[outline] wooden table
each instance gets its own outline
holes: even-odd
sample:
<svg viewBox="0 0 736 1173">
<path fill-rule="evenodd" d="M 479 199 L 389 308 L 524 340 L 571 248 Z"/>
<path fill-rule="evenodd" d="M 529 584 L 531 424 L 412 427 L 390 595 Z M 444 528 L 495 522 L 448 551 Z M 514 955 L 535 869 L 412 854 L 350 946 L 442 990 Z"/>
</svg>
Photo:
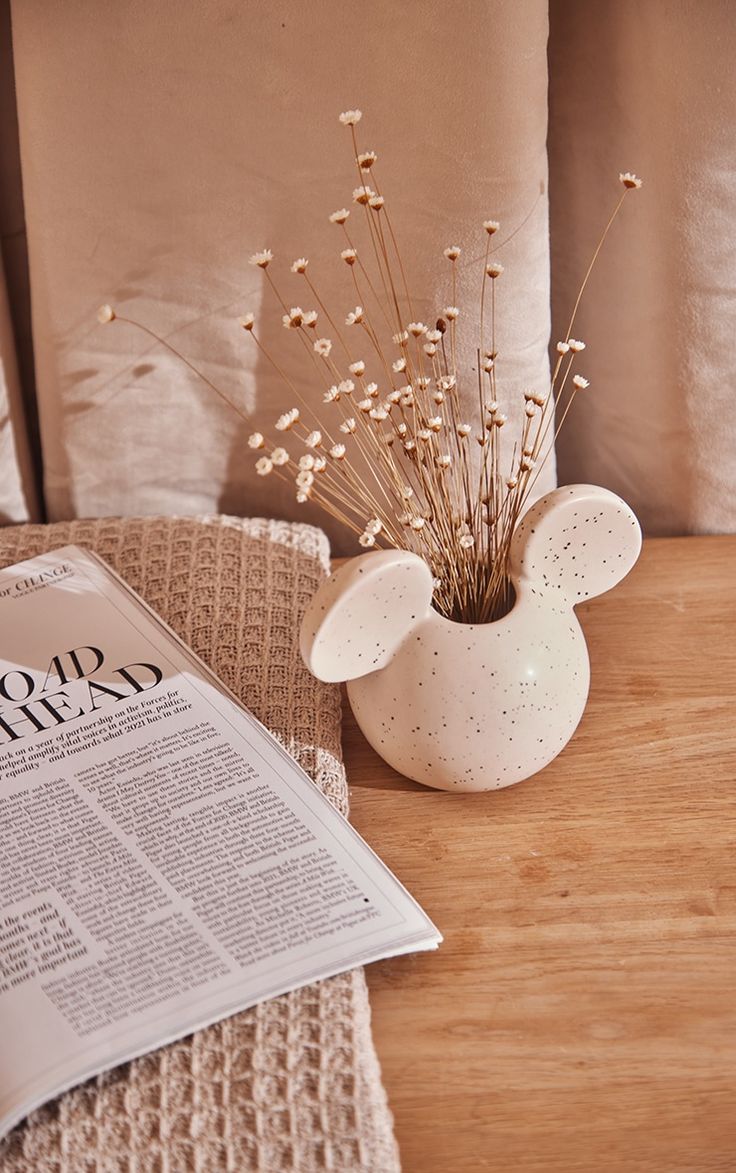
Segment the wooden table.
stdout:
<svg viewBox="0 0 736 1173">
<path fill-rule="evenodd" d="M 395 1120 L 405 1173 L 460 1173 L 464 1171 L 571 1173 L 699 1173 L 736 1167 L 736 536 L 648 540 L 636 570 L 613 592 L 578 608 L 593 662 L 591 695 L 581 726 L 563 754 L 532 781 L 486 795 L 451 795 L 422 788 L 398 776 L 370 750 L 347 712 L 344 739 L 354 823 L 431 914 L 446 939 L 438 952 L 376 964 L 369 968 L 376 1043 Z"/>
</svg>

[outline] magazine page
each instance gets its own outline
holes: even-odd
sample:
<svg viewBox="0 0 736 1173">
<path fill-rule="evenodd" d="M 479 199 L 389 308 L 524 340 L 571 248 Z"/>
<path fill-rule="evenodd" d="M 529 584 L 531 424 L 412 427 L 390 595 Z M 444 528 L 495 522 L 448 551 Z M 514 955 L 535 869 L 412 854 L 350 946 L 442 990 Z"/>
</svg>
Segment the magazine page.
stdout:
<svg viewBox="0 0 736 1173">
<path fill-rule="evenodd" d="M 272 996 L 380 957 L 437 946 L 440 935 L 417 904 L 274 738 L 239 705 L 193 653 L 94 554 L 69 546 L 0 572 L 0 1136 L 38 1104 L 87 1077 Z"/>
</svg>

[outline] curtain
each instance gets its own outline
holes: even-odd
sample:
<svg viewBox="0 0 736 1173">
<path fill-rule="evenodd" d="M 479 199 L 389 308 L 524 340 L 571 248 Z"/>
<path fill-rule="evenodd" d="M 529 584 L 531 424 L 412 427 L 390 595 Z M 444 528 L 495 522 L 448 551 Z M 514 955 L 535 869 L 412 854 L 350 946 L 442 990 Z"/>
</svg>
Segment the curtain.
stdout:
<svg viewBox="0 0 736 1173">
<path fill-rule="evenodd" d="M 33 366 L 31 353 L 25 240 L 13 79 L 12 54 L 8 8 L 0 6 L 0 524 L 36 520 L 40 514 L 35 480 L 39 462 L 32 459 L 32 437 L 22 391 L 24 385 L 30 398 L 33 391 Z M 11 286 L 13 314 L 6 285 Z"/>
<path fill-rule="evenodd" d="M 497 219 L 510 236 L 498 295 L 499 370 L 517 423 L 523 412 L 523 388 L 548 381 L 549 293 L 547 174 L 547 7 L 544 0 L 400 4 L 389 0 L 347 7 L 325 0 L 304 7 L 212 0 L 208 3 L 72 0 L 53 7 L 44 0 L 22 0 L 11 7 L 33 303 L 33 320 L 47 509 L 51 518 L 127 513 L 193 513 L 219 510 L 323 520 L 319 512 L 296 504 L 292 487 L 256 475 L 246 436 L 254 429 L 271 433 L 278 414 L 294 405 L 293 393 L 236 324 L 244 310 L 256 313 L 261 333 L 288 375 L 320 407 L 326 384 L 309 380 L 281 325 L 282 310 L 248 256 L 266 245 L 278 253 L 274 266 L 286 304 L 311 308 L 314 299 L 288 265 L 304 255 L 323 301 L 343 316 L 357 304 L 350 273 L 339 255 L 346 242 L 328 215 L 350 202 L 356 179 L 348 132 L 336 116 L 347 108 L 362 108 L 361 149 L 374 149 L 414 294 L 410 314 L 431 324 L 452 293 L 444 247 L 457 243 L 464 250 L 458 299 L 471 325 L 481 286 L 485 219 Z M 94 313 L 105 302 L 164 336 L 246 415 L 242 420 L 165 348 L 128 324 L 97 325 Z M 554 483 L 551 460 L 538 488 Z"/>
<path fill-rule="evenodd" d="M 604 247 L 576 327 L 587 344 L 586 365 L 591 388 L 578 399 L 557 444 L 561 481 L 590 481 L 611 487 L 631 503 L 649 534 L 736 531 L 736 346 L 736 72 L 732 64 L 736 35 L 736 9 L 730 0 L 595 0 L 552 0 L 550 50 L 550 153 L 552 226 L 553 317 L 556 338 L 564 329 L 599 228 L 616 196 L 616 172 L 631 169 L 644 178 L 644 187 L 627 198 L 621 219 Z"/>
<path fill-rule="evenodd" d="M 280 482 L 256 477 L 246 437 L 254 429 L 267 432 L 294 396 L 236 325 L 242 312 L 254 311 L 287 374 L 317 404 L 323 393 L 288 350 L 277 304 L 247 257 L 261 246 L 275 248 L 288 304 L 305 304 L 288 262 L 303 254 L 329 305 L 352 308 L 349 275 L 337 255 L 344 242 L 326 214 L 351 202 L 350 137 L 335 117 L 343 108 L 362 107 L 361 144 L 375 150 L 415 292 L 415 316 L 428 318 L 449 296 L 443 246 L 458 242 L 466 259 L 476 257 L 480 220 L 498 218 L 509 241 L 498 291 L 499 379 L 517 417 L 523 389 L 547 381 L 550 322 L 547 156 L 550 162 L 553 344 L 563 331 L 590 254 L 617 193 L 620 169 L 643 175 L 602 251 L 574 330 L 588 344 L 579 364 L 591 387 L 579 395 L 556 446 L 560 481 L 601 483 L 623 494 L 651 534 L 736 530 L 733 318 L 735 253 L 736 79 L 730 60 L 736 15 L 729 0 L 468 0 L 342 7 L 328 0 L 304 8 L 218 0 L 195 3 L 14 0 L 12 33 L 33 308 L 36 395 L 27 350 L 21 345 L 25 405 L 18 389 L 10 343 L 23 341 L 22 283 L 11 279 L 8 249 L 23 236 L 2 226 L 15 334 L 5 319 L 0 417 L 0 520 L 19 520 L 34 512 L 32 455 L 50 518 L 128 513 L 193 513 L 217 510 L 324 520 Z M 168 350 L 129 325 L 98 326 L 94 312 L 103 301 L 151 327 L 185 355 L 242 413 L 237 415 Z M 467 266 L 458 297 L 477 318 L 478 264 Z M 43 458 L 33 448 L 33 402 L 39 406 Z M 551 462 L 537 488 L 555 483 Z M 327 525 L 339 551 L 346 537 Z"/>
</svg>

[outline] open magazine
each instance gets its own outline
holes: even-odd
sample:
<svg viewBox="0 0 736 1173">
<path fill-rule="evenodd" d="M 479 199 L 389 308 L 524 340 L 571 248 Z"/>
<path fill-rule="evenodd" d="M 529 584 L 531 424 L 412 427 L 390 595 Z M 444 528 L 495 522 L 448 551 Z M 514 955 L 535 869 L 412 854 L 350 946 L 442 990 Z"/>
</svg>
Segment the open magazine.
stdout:
<svg viewBox="0 0 736 1173">
<path fill-rule="evenodd" d="M 42 1102 L 93 1075 L 272 996 L 382 957 L 438 946 L 440 935 L 419 906 L 280 745 L 137 595 L 94 554 L 75 547 L 67 547 L 0 571 L 0 1137 Z"/>
</svg>

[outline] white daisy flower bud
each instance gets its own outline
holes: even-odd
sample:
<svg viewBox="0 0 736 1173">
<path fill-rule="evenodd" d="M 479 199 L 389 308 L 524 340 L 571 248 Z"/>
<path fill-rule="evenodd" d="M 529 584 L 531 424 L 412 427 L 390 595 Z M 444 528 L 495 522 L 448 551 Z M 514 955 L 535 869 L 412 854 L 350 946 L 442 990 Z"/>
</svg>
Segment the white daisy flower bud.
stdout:
<svg viewBox="0 0 736 1173">
<path fill-rule="evenodd" d="M 515 477 L 509 477 L 506 481 L 506 485 L 509 490 L 513 490 L 518 484 L 518 479 Z"/>
<path fill-rule="evenodd" d="M 444 249 L 443 252 L 445 257 L 452 262 L 456 261 L 462 252 L 459 246 L 454 245 Z"/>
<path fill-rule="evenodd" d="M 525 409 L 525 413 L 530 419 L 536 415 L 537 409 L 536 405 L 532 401 L 526 403 Z"/>
<path fill-rule="evenodd" d="M 330 455 L 332 459 L 340 461 L 344 459 L 346 454 L 346 448 L 344 444 L 335 444 L 330 449 Z"/>
<path fill-rule="evenodd" d="M 108 304 L 104 304 L 97 310 L 97 321 L 101 324 L 107 324 L 115 320 L 116 314 L 112 307 Z"/>
<path fill-rule="evenodd" d="M 362 119 L 362 112 L 358 109 L 354 110 L 349 110 L 344 112 L 339 115 L 339 120 L 343 125 L 350 126 L 356 125 Z"/>
<path fill-rule="evenodd" d="M 382 209 L 385 203 L 385 198 L 381 195 L 375 194 L 370 197 L 368 202 L 371 209 L 378 211 Z"/>
<path fill-rule="evenodd" d="M 421 322 L 410 322 L 407 326 L 408 332 L 415 337 L 418 337 L 427 332 L 427 326 Z"/>
<path fill-rule="evenodd" d="M 443 391 L 438 389 L 433 393 L 432 398 L 435 404 L 440 405 L 445 402 L 445 395 Z"/>
<path fill-rule="evenodd" d="M 306 453 L 299 458 L 298 465 L 300 471 L 313 471 L 315 462 L 315 457 L 310 453 Z"/>
<path fill-rule="evenodd" d="M 361 323 L 363 320 L 363 315 L 364 311 L 362 306 L 356 306 L 353 311 L 349 312 L 345 320 L 345 324 L 349 326 Z M 342 254 L 344 260 L 346 254 Z M 350 252 L 352 250 L 345 250 L 346 252 Z"/>
<path fill-rule="evenodd" d="M 399 402 L 402 407 L 413 407 L 415 402 L 412 387 L 408 386 L 401 389 L 401 397 Z"/>
<path fill-rule="evenodd" d="M 416 449 L 416 442 L 411 439 L 407 439 L 403 441 L 403 446 L 404 450 L 408 453 L 413 453 Z"/>
<path fill-rule="evenodd" d="M 307 259 L 302 257 L 294 261 L 291 266 L 292 273 L 299 274 L 304 274 L 309 263 Z"/>
<path fill-rule="evenodd" d="M 273 259 L 273 252 L 269 249 L 265 249 L 253 254 L 249 259 L 249 263 L 255 266 L 261 267 L 263 269 L 267 268 L 270 263 Z"/>
<path fill-rule="evenodd" d="M 568 342 L 564 341 L 559 341 L 556 345 L 556 350 L 560 355 L 564 355 L 569 352 L 570 346 Z"/>
<path fill-rule="evenodd" d="M 581 375 L 575 375 L 572 381 L 574 386 L 578 389 L 586 389 L 589 385 L 589 381 Z"/>
<path fill-rule="evenodd" d="M 402 393 L 400 389 L 393 389 L 386 397 L 388 403 L 395 405 L 399 403 L 401 399 Z"/>
<path fill-rule="evenodd" d="M 312 329 L 316 324 L 318 316 L 317 311 L 311 310 L 303 313 L 303 325 Z"/>
<path fill-rule="evenodd" d="M 297 328 L 302 324 L 303 318 L 303 312 L 301 307 L 292 307 L 289 312 L 290 313 L 282 315 L 282 323 L 285 328 Z"/>
<path fill-rule="evenodd" d="M 395 345 L 403 345 L 407 341 L 409 336 L 407 331 L 405 330 L 393 335 L 392 340 Z"/>
<path fill-rule="evenodd" d="M 492 235 L 499 230 L 500 226 L 500 222 L 493 220 L 485 220 L 483 223 L 483 227 L 488 234 Z"/>
<path fill-rule="evenodd" d="M 327 404 L 328 403 L 339 402 L 341 395 L 337 385 L 333 385 L 323 394 L 323 402 Z"/>
<path fill-rule="evenodd" d="M 394 372 L 399 373 L 406 371 L 407 363 L 406 358 L 402 356 L 396 360 L 392 364 L 392 368 Z"/>
<path fill-rule="evenodd" d="M 442 416 L 432 417 L 433 418 L 428 419 L 427 424 L 431 431 L 435 432 L 439 432 L 443 425 L 443 420 Z"/>
<path fill-rule="evenodd" d="M 253 432 L 248 439 L 248 444 L 251 449 L 260 449 L 264 447 L 265 443 L 264 436 L 259 432 Z"/>
<path fill-rule="evenodd" d="M 269 457 L 263 456 L 256 461 L 256 471 L 259 476 L 265 476 L 270 474 L 273 469 L 273 462 Z"/>
<path fill-rule="evenodd" d="M 388 411 L 382 405 L 371 409 L 369 413 L 371 419 L 378 422 L 384 421 L 388 416 Z"/>
<path fill-rule="evenodd" d="M 279 467 L 288 464 L 289 460 L 289 453 L 282 447 L 275 447 L 271 454 L 271 459 L 274 465 Z"/>
<path fill-rule="evenodd" d="M 279 417 L 275 424 L 276 430 L 283 431 L 290 430 L 299 419 L 299 408 L 294 408 Z"/>
<path fill-rule="evenodd" d="M 440 341 L 442 337 L 442 332 L 436 329 L 427 330 L 426 337 L 429 342 L 436 343 Z"/>
<path fill-rule="evenodd" d="M 405 500 L 409 500 L 414 495 L 414 491 L 412 487 L 407 485 L 401 486 L 400 493 L 401 497 Z"/>
<path fill-rule="evenodd" d="M 472 425 L 465 423 L 459 423 L 456 428 L 457 435 L 462 438 L 466 438 L 470 434 L 472 430 Z"/>
<path fill-rule="evenodd" d="M 311 449 L 317 449 L 322 443 L 322 433 L 318 430 L 315 429 L 305 438 L 305 445 Z"/>
<path fill-rule="evenodd" d="M 348 370 L 357 377 L 362 377 L 365 372 L 365 361 L 359 360 L 350 364 Z"/>
<path fill-rule="evenodd" d="M 437 348 L 435 344 L 431 343 L 426 343 L 423 347 L 424 352 L 430 357 L 434 357 L 436 353 Z"/>
<path fill-rule="evenodd" d="M 451 455 L 447 454 L 441 454 L 436 457 L 436 462 L 439 467 L 444 470 L 450 467 L 452 463 Z"/>
<path fill-rule="evenodd" d="M 351 434 L 355 433 L 357 425 L 355 419 L 351 417 L 342 422 L 339 426 L 340 431 L 345 434 Z"/>
<path fill-rule="evenodd" d="M 321 455 L 317 455 L 315 458 L 313 471 L 316 474 L 320 473 L 324 471 L 327 465 L 327 461 L 325 456 Z"/>
<path fill-rule="evenodd" d="M 373 518 L 368 521 L 365 527 L 366 532 L 373 535 L 377 535 L 383 531 L 383 522 L 378 518 Z"/>
<path fill-rule="evenodd" d="M 338 389 L 341 394 L 348 395 L 352 394 L 355 388 L 355 385 L 351 379 L 342 380 L 338 385 Z"/>
<path fill-rule="evenodd" d="M 498 428 L 503 427 L 507 421 L 507 417 L 502 413 L 498 413 L 494 416 L 493 421 L 494 425 Z"/>
<path fill-rule="evenodd" d="M 569 340 L 569 345 L 570 349 L 575 353 L 579 353 L 586 349 L 586 344 L 582 341 L 571 338 Z"/>
<path fill-rule="evenodd" d="M 452 321 L 456 320 L 459 316 L 460 311 L 458 307 L 454 306 L 448 306 L 443 309 L 443 314 L 448 320 Z"/>
<path fill-rule="evenodd" d="M 422 428 L 417 431 L 417 438 L 424 443 L 428 443 L 432 436 L 432 432 L 427 428 Z"/>
<path fill-rule="evenodd" d="M 371 411 L 373 407 L 373 401 L 369 398 L 365 398 L 357 403 L 358 409 L 363 413 L 367 413 Z"/>
<path fill-rule="evenodd" d="M 520 469 L 525 472 L 531 471 L 535 466 L 535 461 L 529 456 L 523 456 L 520 462 Z"/>
<path fill-rule="evenodd" d="M 357 250 L 353 248 L 347 248 L 341 252 L 341 258 L 350 266 L 354 265 L 357 258 Z"/>
<path fill-rule="evenodd" d="M 375 539 L 374 535 L 366 531 L 359 535 L 358 541 L 361 547 L 368 548 L 375 546 Z"/>
<path fill-rule="evenodd" d="M 378 397 L 379 391 L 378 384 L 371 382 L 365 386 L 365 392 L 368 397 L 374 399 Z"/>
<path fill-rule="evenodd" d="M 240 327 L 247 331 L 252 331 L 254 327 L 255 317 L 253 313 L 248 313 L 237 320 Z"/>
<path fill-rule="evenodd" d="M 296 477 L 296 483 L 298 487 L 304 490 L 311 489 L 314 483 L 314 472 L 307 470 L 303 470 L 298 473 Z"/>
<path fill-rule="evenodd" d="M 505 269 L 499 262 L 491 262 L 486 265 L 486 274 L 489 278 L 494 279 L 501 275 Z"/>
<path fill-rule="evenodd" d="M 426 523 L 425 519 L 421 517 L 412 517 L 409 524 L 412 529 L 418 532 L 422 530 L 425 527 Z"/>
<path fill-rule="evenodd" d="M 351 213 L 348 209 L 342 208 L 330 214 L 329 218 L 329 222 L 341 225 L 345 223 Z"/>
<path fill-rule="evenodd" d="M 355 202 L 362 205 L 368 204 L 371 198 L 377 194 L 368 186 L 361 186 L 353 190 L 352 197 Z"/>
<path fill-rule="evenodd" d="M 497 401 L 493 400 L 485 404 L 486 411 L 490 414 L 493 415 L 499 410 L 499 405 Z"/>
<path fill-rule="evenodd" d="M 400 422 L 396 428 L 397 432 L 402 439 L 407 435 L 408 429 L 406 423 Z"/>
</svg>

